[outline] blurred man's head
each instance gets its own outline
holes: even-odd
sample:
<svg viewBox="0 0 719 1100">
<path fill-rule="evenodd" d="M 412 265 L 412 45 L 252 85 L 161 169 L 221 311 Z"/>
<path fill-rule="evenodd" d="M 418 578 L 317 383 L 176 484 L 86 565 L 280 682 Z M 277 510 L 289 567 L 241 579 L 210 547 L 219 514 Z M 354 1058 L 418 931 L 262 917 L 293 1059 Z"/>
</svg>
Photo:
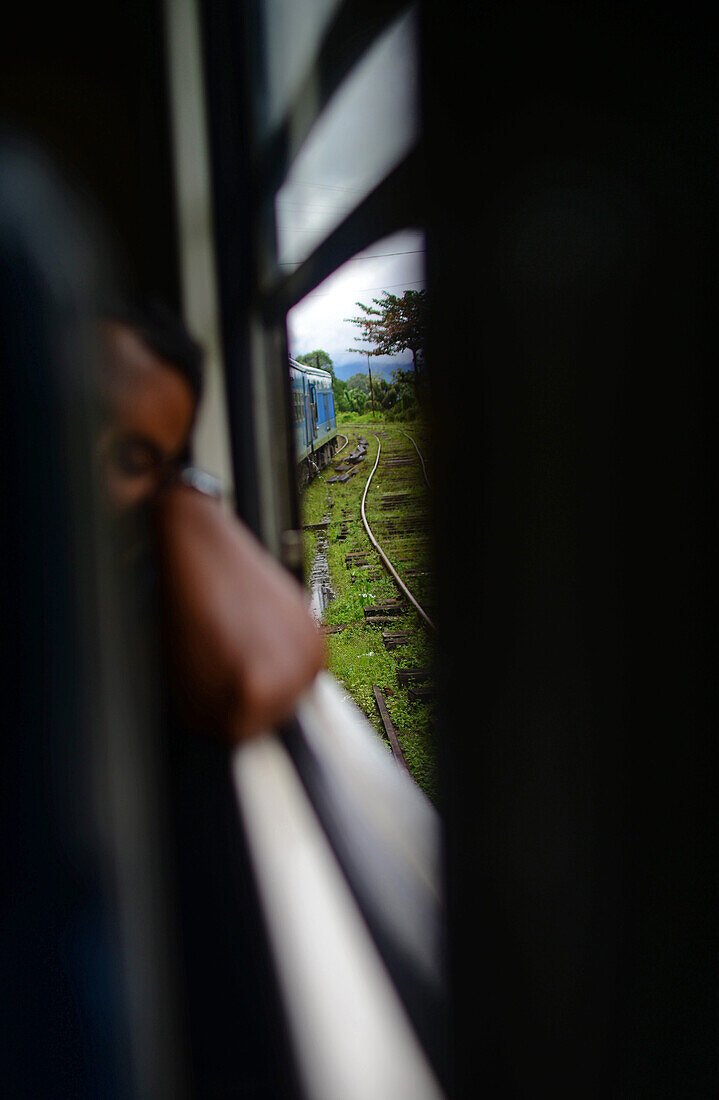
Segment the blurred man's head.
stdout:
<svg viewBox="0 0 719 1100">
<path fill-rule="evenodd" d="M 175 316 L 161 308 L 141 310 L 126 308 L 106 311 L 99 322 L 103 362 L 101 371 L 102 427 L 98 449 L 102 488 L 107 502 L 113 513 L 127 513 L 150 498 L 166 477 L 188 457 L 190 437 L 201 394 L 202 351 Z"/>
</svg>

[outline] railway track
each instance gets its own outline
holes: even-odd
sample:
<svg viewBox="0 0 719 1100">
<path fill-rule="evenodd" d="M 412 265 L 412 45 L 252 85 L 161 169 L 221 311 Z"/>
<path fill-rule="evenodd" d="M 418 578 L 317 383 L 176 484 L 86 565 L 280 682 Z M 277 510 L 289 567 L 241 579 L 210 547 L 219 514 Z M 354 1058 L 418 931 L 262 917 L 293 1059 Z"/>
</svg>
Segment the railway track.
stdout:
<svg viewBox="0 0 719 1100">
<path fill-rule="evenodd" d="M 421 463 L 424 478 L 428 488 L 431 488 L 427 472 L 426 461 L 413 437 L 403 430 L 402 429 L 402 434 L 406 436 L 412 443 L 416 451 Z"/>
<path fill-rule="evenodd" d="M 373 468 L 367 480 L 361 503 L 361 515 L 363 524 L 370 540 L 377 551 L 383 563 L 403 594 L 431 629 L 436 630 L 435 625 L 430 616 L 407 585 L 379 541 L 368 521 L 366 510 L 366 502 L 369 489 L 380 462 L 382 447 L 380 438 L 376 435 L 378 446 L 377 457 Z M 423 459 L 415 442 L 412 440 L 422 463 L 423 472 L 426 479 L 426 473 Z M 395 528 L 388 528 L 388 534 L 408 533 Z"/>
<path fill-rule="evenodd" d="M 381 424 L 374 431 L 363 425 L 345 425 L 341 445 L 333 458 L 331 475 L 322 478 L 328 490 L 326 513 L 305 528 L 326 540 L 324 554 L 329 554 L 332 570 L 344 564 L 346 580 L 337 578 L 330 606 L 336 609 L 320 627 L 325 637 L 334 639 L 332 653 L 339 662 L 340 679 L 352 687 L 357 702 L 382 732 L 400 768 L 406 769 L 428 792 L 434 789 L 434 751 L 431 732 L 434 713 L 433 658 L 436 635 L 430 554 L 429 465 L 421 429 L 405 432 L 401 425 Z M 346 600 L 347 617 L 337 608 Z"/>
<path fill-rule="evenodd" d="M 396 433 L 386 430 L 380 433 L 372 433 L 377 442 L 377 455 L 364 487 L 360 507 L 362 524 L 373 548 L 398 590 L 398 599 L 384 601 L 364 610 L 366 619 L 381 627 L 385 647 L 399 656 L 416 635 L 416 630 L 424 628 L 434 636 L 436 628 L 428 602 L 432 573 L 428 559 L 429 511 L 428 491 L 430 487 L 426 460 L 415 438 L 403 430 Z M 427 700 L 433 693 L 430 669 L 397 666 L 398 683 L 412 701 Z M 376 684 L 373 689 L 376 704 L 388 742 L 399 765 L 406 770 L 407 764 L 382 690 Z M 419 617 L 421 623 L 411 630 L 397 630 L 397 620 L 412 607 Z M 371 568 L 371 562 L 356 562 L 357 568 Z M 413 450 L 406 446 L 400 435 L 408 440 Z M 417 587 L 424 583 L 424 590 Z"/>
</svg>

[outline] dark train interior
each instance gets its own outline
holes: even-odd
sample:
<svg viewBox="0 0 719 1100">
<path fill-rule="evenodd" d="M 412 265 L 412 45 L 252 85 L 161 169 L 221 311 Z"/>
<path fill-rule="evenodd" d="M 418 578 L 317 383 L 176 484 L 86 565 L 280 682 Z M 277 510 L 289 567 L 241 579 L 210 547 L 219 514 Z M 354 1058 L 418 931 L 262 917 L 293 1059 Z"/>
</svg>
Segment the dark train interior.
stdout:
<svg viewBox="0 0 719 1100">
<path fill-rule="evenodd" d="M 2 349 L 2 666 L 3 733 L 0 1078 L 5 1096 L 367 1097 L 579 1096 L 716 1097 L 719 970 L 717 925 L 716 424 L 710 384 L 717 367 L 718 103 L 715 41 L 697 6 L 417 3 L 420 129 L 409 150 L 287 277 L 279 273 L 271 203 L 318 118 L 374 41 L 411 9 L 388 0 L 288 4 L 275 0 L 109 0 L 103 5 L 15 6 L 0 36 L 0 345 Z M 236 514 L 286 568 L 299 573 L 286 533 L 297 528 L 285 322 L 287 311 L 357 251 L 405 226 L 425 230 L 431 314 L 428 347 L 435 477 L 433 528 L 438 604 L 440 801 L 436 822 L 399 783 L 389 824 L 416 822 L 408 842 L 384 844 L 374 771 L 333 723 L 351 722 L 329 691 L 242 759 L 169 718 L 161 635 L 154 618 L 125 603 L 89 477 L 88 351 L 80 321 L 117 285 L 171 304 L 215 351 L 205 443 L 220 447 Z M 305 74 L 271 126 L 267 120 L 281 65 L 267 27 L 290 25 L 301 9 L 309 31 Z M 331 851 L 338 889 L 320 857 L 290 883 L 281 857 L 292 831 Z M 312 966 L 294 950 L 299 909 L 332 928 Z M 441 849 L 438 895 L 426 871 L 435 842 Z"/>
</svg>

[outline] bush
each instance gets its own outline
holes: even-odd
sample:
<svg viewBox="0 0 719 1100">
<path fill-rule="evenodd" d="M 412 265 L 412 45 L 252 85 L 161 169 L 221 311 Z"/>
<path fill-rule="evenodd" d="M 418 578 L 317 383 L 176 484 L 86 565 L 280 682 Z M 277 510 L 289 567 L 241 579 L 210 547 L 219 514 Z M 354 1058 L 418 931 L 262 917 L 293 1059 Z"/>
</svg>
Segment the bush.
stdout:
<svg viewBox="0 0 719 1100">
<path fill-rule="evenodd" d="M 385 416 L 388 421 L 394 421 L 411 420 L 415 419 L 418 414 L 417 404 L 413 397 L 405 397 L 404 402 L 399 400 L 389 409 L 385 410 Z"/>
</svg>

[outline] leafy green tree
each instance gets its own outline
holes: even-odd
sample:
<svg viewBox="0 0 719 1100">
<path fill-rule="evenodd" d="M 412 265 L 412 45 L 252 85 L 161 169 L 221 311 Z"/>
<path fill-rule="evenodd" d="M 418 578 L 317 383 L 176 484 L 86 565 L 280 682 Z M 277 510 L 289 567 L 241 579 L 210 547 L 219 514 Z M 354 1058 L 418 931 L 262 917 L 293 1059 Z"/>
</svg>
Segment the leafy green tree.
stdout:
<svg viewBox="0 0 719 1100">
<path fill-rule="evenodd" d="M 396 386 L 392 385 L 387 385 L 386 390 L 383 394 L 381 403 L 384 410 L 392 409 L 396 404 L 398 400 L 398 395 Z"/>
<path fill-rule="evenodd" d="M 334 389 L 336 412 L 347 412 L 351 411 L 351 405 L 349 395 L 349 391 L 346 383 L 342 382 Z"/>
<path fill-rule="evenodd" d="M 348 387 L 347 393 L 347 397 L 350 407 L 348 411 L 352 411 L 360 415 L 364 413 L 368 398 L 367 393 L 360 389 Z"/>
<path fill-rule="evenodd" d="M 398 367 L 392 373 L 395 400 L 391 406 L 398 415 L 412 414 L 416 405 L 416 393 L 413 372 Z"/>
<path fill-rule="evenodd" d="M 402 368 L 397 368 L 392 371 L 393 384 L 400 390 L 408 387 L 413 384 L 412 376 L 411 372 Z"/>
<path fill-rule="evenodd" d="M 363 373 L 356 373 L 347 380 L 347 384 L 350 388 L 359 389 L 366 393 L 369 393 L 369 384 L 368 375 Z"/>
<path fill-rule="evenodd" d="M 349 411 L 349 407 L 346 396 L 348 386 L 347 382 L 339 379 L 335 379 L 333 386 L 336 407 L 338 411 Z"/>
<path fill-rule="evenodd" d="M 367 349 L 348 348 L 348 352 L 367 355 L 367 365 L 368 369 L 367 380 L 367 387 L 372 405 L 372 409 L 374 412 L 374 387 L 369 360 L 372 355 L 381 354 L 377 351 L 371 351 Z M 364 375 L 355 375 L 354 378 L 365 377 Z"/>
<path fill-rule="evenodd" d="M 363 315 L 344 319 L 360 328 L 360 335 L 355 338 L 356 342 L 368 344 L 369 348 L 350 349 L 364 352 L 369 355 L 396 355 L 408 349 L 412 355 L 415 395 L 418 395 L 418 366 L 422 359 L 426 338 L 428 307 L 426 290 L 406 290 L 401 297 L 383 290 L 383 297 L 372 299 L 373 305 L 356 302 L 357 306 L 363 311 Z"/>
</svg>

